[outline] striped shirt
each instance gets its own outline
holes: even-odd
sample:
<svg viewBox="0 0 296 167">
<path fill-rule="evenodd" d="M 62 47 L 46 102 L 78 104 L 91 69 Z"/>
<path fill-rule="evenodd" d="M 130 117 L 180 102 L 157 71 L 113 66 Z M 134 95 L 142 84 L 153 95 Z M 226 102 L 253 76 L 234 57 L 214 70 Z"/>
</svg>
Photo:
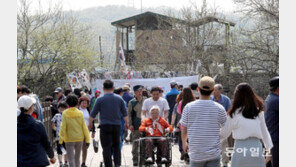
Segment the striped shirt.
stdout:
<svg viewBox="0 0 296 167">
<path fill-rule="evenodd" d="M 187 128 L 189 143 L 189 152 L 190 160 L 194 162 L 208 161 L 209 160 L 215 159 L 220 156 L 221 152 L 220 136 L 220 128 L 225 125 L 226 119 L 226 112 L 223 106 L 218 103 L 211 100 L 196 100 L 186 105 L 183 111 L 182 116 L 180 123 Z"/>
</svg>

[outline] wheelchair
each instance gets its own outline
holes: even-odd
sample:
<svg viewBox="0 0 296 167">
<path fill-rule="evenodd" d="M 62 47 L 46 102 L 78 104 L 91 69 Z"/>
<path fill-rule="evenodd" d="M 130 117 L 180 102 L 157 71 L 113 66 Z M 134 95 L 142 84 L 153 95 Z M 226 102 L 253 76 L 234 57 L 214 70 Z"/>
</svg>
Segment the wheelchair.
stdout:
<svg viewBox="0 0 296 167">
<path fill-rule="evenodd" d="M 171 166 L 172 162 L 172 152 L 173 138 L 167 136 L 161 137 L 145 137 L 145 135 L 146 134 L 142 133 L 140 138 L 133 142 L 139 142 L 138 153 L 138 166 L 141 167 L 145 166 L 146 167 L 152 166 L 156 163 L 158 167 L 161 167 L 163 164 L 167 167 Z M 161 162 L 161 158 L 160 155 L 158 155 L 157 147 L 154 148 L 152 152 L 152 162 L 146 162 L 146 154 L 145 147 L 146 147 L 145 143 L 145 139 L 165 139 L 163 138 L 167 139 L 168 143 L 168 151 L 167 162 Z"/>
</svg>

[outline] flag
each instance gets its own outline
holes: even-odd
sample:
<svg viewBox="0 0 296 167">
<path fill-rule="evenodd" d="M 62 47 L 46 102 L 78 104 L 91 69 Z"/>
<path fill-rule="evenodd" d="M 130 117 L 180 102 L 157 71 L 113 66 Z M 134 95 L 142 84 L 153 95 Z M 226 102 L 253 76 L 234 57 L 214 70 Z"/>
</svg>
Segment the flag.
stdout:
<svg viewBox="0 0 296 167">
<path fill-rule="evenodd" d="M 121 62 L 121 65 L 126 72 L 128 69 L 125 62 L 125 57 L 124 52 L 121 41 L 119 47 L 119 54 Z"/>
</svg>

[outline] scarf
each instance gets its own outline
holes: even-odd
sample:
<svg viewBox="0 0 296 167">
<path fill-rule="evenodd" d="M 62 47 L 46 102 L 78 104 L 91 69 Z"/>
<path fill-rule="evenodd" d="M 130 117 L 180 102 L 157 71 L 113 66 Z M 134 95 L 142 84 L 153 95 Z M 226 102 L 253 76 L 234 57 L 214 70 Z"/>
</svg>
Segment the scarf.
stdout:
<svg viewBox="0 0 296 167">
<path fill-rule="evenodd" d="M 150 119 L 153 121 L 153 122 L 152 126 L 153 124 L 153 129 L 156 129 L 155 125 L 156 126 L 157 124 L 157 128 L 161 133 L 162 135 L 163 133 L 163 129 L 161 125 L 158 121 L 159 121 L 159 117 L 155 120 Z"/>
</svg>

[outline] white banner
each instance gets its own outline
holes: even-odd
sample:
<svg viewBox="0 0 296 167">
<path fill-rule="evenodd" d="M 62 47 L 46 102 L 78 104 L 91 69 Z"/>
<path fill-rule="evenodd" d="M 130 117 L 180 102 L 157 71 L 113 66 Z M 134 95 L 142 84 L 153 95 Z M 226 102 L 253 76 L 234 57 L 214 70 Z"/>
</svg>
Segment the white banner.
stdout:
<svg viewBox="0 0 296 167">
<path fill-rule="evenodd" d="M 171 88 L 170 87 L 170 82 L 174 80 L 175 81 L 179 84 L 185 86 L 183 87 L 188 87 L 192 82 L 196 82 L 198 83 L 199 78 L 197 75 L 195 76 L 177 77 L 167 78 L 139 79 L 113 79 L 114 85 L 115 88 L 120 87 L 122 87 L 124 84 L 129 83 L 131 86 L 131 92 L 134 85 L 142 85 L 148 88 L 149 89 L 153 87 L 154 86 L 161 86 L 164 91 L 164 93 L 169 92 Z M 106 80 L 98 79 L 97 80 L 91 82 L 92 88 L 92 93 L 96 92 L 94 91 L 96 90 L 100 90 L 103 94 L 103 82 Z"/>
</svg>

